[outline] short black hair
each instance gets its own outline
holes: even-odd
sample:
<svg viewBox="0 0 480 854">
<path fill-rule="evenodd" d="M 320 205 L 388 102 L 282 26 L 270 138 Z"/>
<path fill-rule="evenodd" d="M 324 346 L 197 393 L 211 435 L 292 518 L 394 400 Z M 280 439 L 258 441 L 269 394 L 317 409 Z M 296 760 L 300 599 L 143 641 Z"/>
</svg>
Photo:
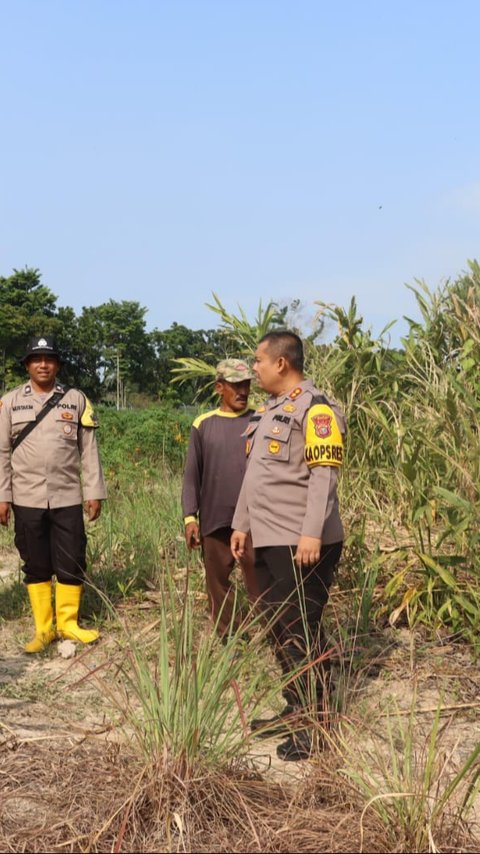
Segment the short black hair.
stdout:
<svg viewBox="0 0 480 854">
<path fill-rule="evenodd" d="M 275 330 L 265 334 L 260 340 L 258 344 L 267 343 L 269 351 L 277 358 L 284 357 L 288 362 L 291 368 L 296 371 L 302 374 L 304 367 L 304 357 L 303 344 L 301 338 L 295 333 L 289 330 Z"/>
</svg>

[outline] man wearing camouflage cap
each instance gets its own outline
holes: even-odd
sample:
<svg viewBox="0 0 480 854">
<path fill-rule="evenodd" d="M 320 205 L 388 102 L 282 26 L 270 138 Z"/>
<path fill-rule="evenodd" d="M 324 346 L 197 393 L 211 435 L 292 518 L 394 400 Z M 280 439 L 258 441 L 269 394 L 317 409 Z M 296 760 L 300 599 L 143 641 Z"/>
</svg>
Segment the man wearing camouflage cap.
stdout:
<svg viewBox="0 0 480 854">
<path fill-rule="evenodd" d="M 15 523 L 15 542 L 24 563 L 23 569 L 35 624 L 35 636 L 25 647 L 27 653 L 39 653 L 58 636 L 89 644 L 98 638 L 98 631 L 78 627 L 78 616 L 86 559 L 86 541 L 83 518 L 82 493 L 89 520 L 93 522 L 100 514 L 102 500 L 106 495 L 95 435 L 98 424 L 90 403 L 82 392 L 59 383 L 56 378 L 60 365 L 60 357 L 54 339 L 47 335 L 31 338 L 23 362 L 30 376 L 27 382 L 7 393 L 0 402 L 0 523 L 7 526 L 12 506 Z M 56 626 L 55 631 L 52 604 L 52 575 L 57 579 L 55 588 Z"/>
<path fill-rule="evenodd" d="M 251 379 L 253 375 L 247 363 L 239 359 L 224 359 L 216 367 L 215 390 L 220 399 L 219 407 L 196 418 L 192 426 L 183 480 L 182 501 L 186 542 L 189 549 L 201 547 L 206 575 L 206 583 L 211 616 L 220 635 L 224 636 L 235 623 L 233 612 L 234 597 L 230 579 L 235 562 L 230 550 L 231 522 L 244 474 L 246 461 L 244 433 L 252 413 L 248 406 Z M 253 551 L 248 540 L 244 553 L 239 561 L 250 600 L 255 601 L 259 595 L 253 565 Z"/>
</svg>

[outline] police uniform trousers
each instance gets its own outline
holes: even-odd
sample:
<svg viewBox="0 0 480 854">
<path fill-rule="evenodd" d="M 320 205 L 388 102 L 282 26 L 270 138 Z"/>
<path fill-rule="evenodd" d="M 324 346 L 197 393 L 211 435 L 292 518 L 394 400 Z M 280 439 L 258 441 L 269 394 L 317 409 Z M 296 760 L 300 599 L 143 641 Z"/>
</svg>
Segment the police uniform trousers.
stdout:
<svg viewBox="0 0 480 854">
<path fill-rule="evenodd" d="M 235 563 L 231 550 L 230 543 L 232 532 L 231 527 L 222 527 L 203 537 L 201 544 L 206 576 L 206 585 L 209 602 L 210 616 L 217 625 L 218 634 L 223 635 L 231 629 L 235 630 L 238 625 L 238 620 L 233 619 L 233 612 L 235 605 L 235 594 L 230 579 Z M 254 555 L 250 536 L 247 542 L 245 554 L 239 561 L 249 600 L 252 604 L 259 598 L 260 593 L 257 582 L 254 566 Z"/>
<path fill-rule="evenodd" d="M 298 708 L 313 704 L 317 709 L 321 708 L 325 688 L 328 683 L 329 659 L 322 659 L 326 645 L 321 623 L 323 610 L 328 600 L 329 591 L 342 550 L 342 542 L 322 545 L 319 562 L 313 567 L 297 568 L 294 559 L 296 546 L 282 546 L 260 547 L 255 549 L 255 569 L 261 592 L 261 606 L 269 624 L 270 636 L 277 659 L 287 683 L 282 691 L 288 705 Z"/>
<path fill-rule="evenodd" d="M 61 584 L 80 585 L 83 581 L 86 568 L 86 537 L 83 516 L 83 508 L 81 504 L 62 508 L 33 508 L 13 505 L 15 525 L 15 544 L 24 563 L 25 584 L 33 584 L 48 581 L 55 575 Z"/>
</svg>

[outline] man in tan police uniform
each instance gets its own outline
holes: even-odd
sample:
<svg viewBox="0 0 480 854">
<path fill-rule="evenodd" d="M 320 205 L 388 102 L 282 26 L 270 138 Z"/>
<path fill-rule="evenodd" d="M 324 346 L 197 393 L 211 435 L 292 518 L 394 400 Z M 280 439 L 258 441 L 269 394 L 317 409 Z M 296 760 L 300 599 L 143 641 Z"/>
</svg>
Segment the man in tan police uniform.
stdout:
<svg viewBox="0 0 480 854">
<path fill-rule="evenodd" d="M 253 414 L 246 432 L 248 465 L 232 523 L 232 551 L 235 557 L 242 556 L 247 534 L 251 532 L 255 554 L 255 566 L 264 609 L 272 625 L 272 636 L 276 654 L 288 683 L 283 692 L 287 702 L 285 710 L 272 721 L 254 721 L 251 728 L 264 735 L 288 731 L 301 717 L 301 711 L 311 703 L 317 711 L 321 711 L 327 663 L 321 659 L 325 644 L 321 628 L 321 618 L 342 548 L 343 530 L 338 508 L 337 481 L 344 454 L 345 419 L 337 405 L 314 387 L 303 375 L 303 346 L 298 336 L 288 331 L 274 331 L 263 337 L 256 351 L 254 369 L 259 385 L 272 396 Z M 309 756 L 312 744 L 311 734 L 306 729 L 293 732 L 276 750 L 281 759 L 298 760 Z"/>
<path fill-rule="evenodd" d="M 106 491 L 95 436 L 96 420 L 91 404 L 82 392 L 57 382 L 56 376 L 60 366 L 59 354 L 53 339 L 47 335 L 31 339 L 23 361 L 29 375 L 29 381 L 7 393 L 0 402 L 0 523 L 7 526 L 12 506 L 15 520 L 15 543 L 24 562 L 23 570 L 35 623 L 35 637 L 24 647 L 27 653 L 41 652 L 57 635 L 84 643 L 90 643 L 98 638 L 98 631 L 81 629 L 77 624 L 83 579 L 86 567 L 86 539 L 83 519 L 81 471 L 85 506 L 90 522 L 99 517 Z M 55 592 L 56 608 L 56 632 L 53 625 L 52 575 L 57 577 Z"/>
</svg>

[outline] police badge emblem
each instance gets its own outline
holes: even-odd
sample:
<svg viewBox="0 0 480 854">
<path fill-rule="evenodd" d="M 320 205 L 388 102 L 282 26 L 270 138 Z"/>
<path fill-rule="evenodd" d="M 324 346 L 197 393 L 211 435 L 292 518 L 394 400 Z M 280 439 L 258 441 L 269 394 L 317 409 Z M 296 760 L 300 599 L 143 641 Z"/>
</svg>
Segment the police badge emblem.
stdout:
<svg viewBox="0 0 480 854">
<path fill-rule="evenodd" d="M 314 425 L 315 433 L 317 437 L 324 439 L 332 435 L 332 416 L 325 414 L 320 414 L 312 416 L 312 421 Z"/>
</svg>

